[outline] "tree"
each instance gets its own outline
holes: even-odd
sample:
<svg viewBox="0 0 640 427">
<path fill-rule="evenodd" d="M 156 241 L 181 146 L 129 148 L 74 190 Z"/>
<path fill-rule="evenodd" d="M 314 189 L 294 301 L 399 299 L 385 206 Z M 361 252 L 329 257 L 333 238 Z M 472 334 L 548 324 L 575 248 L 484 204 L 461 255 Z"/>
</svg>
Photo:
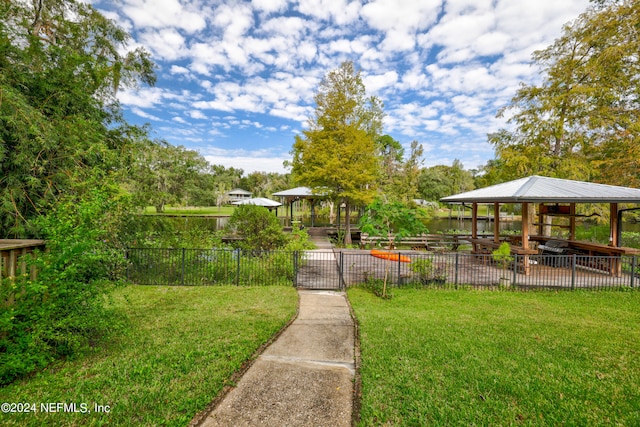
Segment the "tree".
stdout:
<svg viewBox="0 0 640 427">
<path fill-rule="evenodd" d="M 502 130 L 489 136 L 489 141 L 495 146 L 500 165 L 509 172 L 503 179 L 510 179 L 532 174 L 542 174 L 562 178 L 592 180 L 613 184 L 639 186 L 640 180 L 640 72 L 638 28 L 640 24 L 640 2 L 636 0 L 598 1 L 575 21 L 564 28 L 563 35 L 545 50 L 533 53 L 533 61 L 544 69 L 545 76 L 541 85 L 523 85 L 506 108 L 500 111 L 499 116 L 510 110 L 514 113 L 508 122 L 514 125 L 514 130 Z"/>
<path fill-rule="evenodd" d="M 60 196 L 87 191 L 86 182 L 116 181 L 125 171 L 132 159 L 132 136 L 144 133 L 144 129 L 131 127 L 122 118 L 115 94 L 119 87 L 154 83 L 153 66 L 146 51 L 138 48 L 125 54 L 128 34 L 87 4 L 77 1 L 35 0 L 31 2 L 1 1 L 0 7 L 0 233 L 5 236 L 26 236 L 30 233 L 27 228 L 28 221 L 51 207 Z"/>
<path fill-rule="evenodd" d="M 326 193 L 333 199 L 346 205 L 345 226 L 345 244 L 351 244 L 350 221 L 349 214 L 351 205 L 370 203 L 375 195 L 377 171 L 376 142 L 382 126 L 383 106 L 379 98 L 366 96 L 365 88 L 360 75 L 352 62 L 343 62 L 339 68 L 328 73 L 322 81 L 314 99 L 316 104 L 315 115 L 309 119 L 309 129 L 296 136 L 293 148 L 292 171 L 296 182 Z"/>
<path fill-rule="evenodd" d="M 409 203 L 414 199 L 418 191 L 418 178 L 420 171 L 420 164 L 422 163 L 423 147 L 415 140 L 411 143 L 409 157 L 405 160 L 405 151 L 401 144 L 388 135 L 384 135 L 377 139 L 377 148 L 380 165 L 380 182 L 379 186 L 382 193 L 389 197 L 394 198 L 404 203 Z"/>
<path fill-rule="evenodd" d="M 173 203 L 187 204 L 189 194 L 193 191 L 197 191 L 196 186 L 202 182 L 202 177 L 210 170 L 207 162 L 200 154 L 193 150 L 189 150 L 182 146 L 173 146 L 163 141 L 157 142 L 148 142 L 142 145 L 138 153 L 136 164 L 132 169 L 132 186 L 139 204 L 143 206 L 155 206 L 158 213 L 163 212 L 165 205 Z"/>
<path fill-rule="evenodd" d="M 367 206 L 365 214 L 360 219 L 360 228 L 363 233 L 367 233 L 371 235 L 388 239 L 389 243 L 389 252 L 394 247 L 396 243 L 402 240 L 402 238 L 429 232 L 422 221 L 423 216 L 420 210 L 409 208 L 407 205 L 397 201 L 389 202 L 378 196 L 371 204 Z M 389 264 L 387 265 L 383 287 L 382 297 L 386 297 L 386 288 Z"/>
<path fill-rule="evenodd" d="M 420 173 L 418 188 L 420 194 L 424 199 L 437 202 L 440 198 L 474 189 L 473 175 L 468 171 L 464 170 L 463 164 L 456 158 L 451 166 L 439 165 L 423 169 Z"/>
</svg>

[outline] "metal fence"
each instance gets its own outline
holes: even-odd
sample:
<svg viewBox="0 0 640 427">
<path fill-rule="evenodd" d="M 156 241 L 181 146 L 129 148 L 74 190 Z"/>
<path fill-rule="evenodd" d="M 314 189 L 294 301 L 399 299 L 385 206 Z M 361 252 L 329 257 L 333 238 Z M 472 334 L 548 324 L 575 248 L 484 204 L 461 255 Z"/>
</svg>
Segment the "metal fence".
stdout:
<svg viewBox="0 0 640 427">
<path fill-rule="evenodd" d="M 213 249 L 129 248 L 125 254 L 128 260 L 127 279 L 133 283 L 155 285 L 218 285 L 222 284 L 245 285 L 291 285 L 295 279 L 295 273 L 298 269 L 296 253 L 280 251 L 254 251 L 248 252 L 239 250 Z"/>
<path fill-rule="evenodd" d="M 466 253 L 438 253 L 419 251 L 402 251 L 412 262 L 384 260 L 371 256 L 369 252 L 356 250 L 292 252 L 278 251 L 256 252 L 221 249 L 161 249 L 137 248 L 127 250 L 128 265 L 127 276 L 132 283 L 162 285 L 214 285 L 221 284 L 248 285 L 291 285 L 304 288 L 337 289 L 377 280 L 386 280 L 389 286 L 413 286 L 535 289 L 539 288 L 560 289 L 600 289 L 637 288 L 640 284 L 640 268 L 637 257 L 602 257 L 575 255 L 532 255 L 528 256 L 529 274 L 523 274 L 522 258 L 517 256 L 507 265 L 501 267 L 494 262 L 492 256 Z"/>
</svg>

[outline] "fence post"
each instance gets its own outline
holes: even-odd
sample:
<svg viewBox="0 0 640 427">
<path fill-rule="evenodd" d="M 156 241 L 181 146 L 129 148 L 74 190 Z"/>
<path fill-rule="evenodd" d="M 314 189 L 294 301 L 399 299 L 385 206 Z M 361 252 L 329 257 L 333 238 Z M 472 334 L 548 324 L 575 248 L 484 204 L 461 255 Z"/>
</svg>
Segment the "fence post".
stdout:
<svg viewBox="0 0 640 427">
<path fill-rule="evenodd" d="M 459 260 L 459 254 L 457 251 L 455 254 L 455 272 L 454 287 L 457 288 L 458 282 L 458 278 Z"/>
<path fill-rule="evenodd" d="M 344 255 L 343 251 L 340 251 L 340 255 L 339 260 L 340 258 L 339 270 L 340 290 L 344 290 L 346 287 L 346 285 L 344 281 Z"/>
<path fill-rule="evenodd" d="M 631 270 L 630 287 L 633 288 L 634 288 L 635 283 L 635 279 L 637 264 L 637 257 L 634 255 L 632 258 L 632 266 Z"/>
<path fill-rule="evenodd" d="M 182 248 L 181 265 L 181 285 L 185 285 L 185 258 L 186 248 Z"/>
<path fill-rule="evenodd" d="M 571 290 L 573 290 L 575 289 L 575 285 L 576 265 L 576 255 L 575 253 L 571 255 L 572 270 L 571 281 Z"/>
<path fill-rule="evenodd" d="M 401 282 L 401 267 L 400 254 L 398 251 L 398 259 L 397 266 L 398 264 L 397 273 L 397 286 L 400 287 L 402 283 Z"/>
<path fill-rule="evenodd" d="M 239 286 L 240 278 L 240 266 L 241 260 L 240 262 L 241 256 L 241 250 L 242 249 L 238 248 L 235 250 L 236 254 L 236 276 L 235 281 L 236 286 Z"/>
<path fill-rule="evenodd" d="M 293 284 L 296 289 L 297 287 L 297 281 L 299 265 L 298 262 L 299 262 L 298 255 L 299 257 L 299 252 L 294 250 L 293 255 L 293 270 L 294 268 L 293 277 Z"/>
<path fill-rule="evenodd" d="M 519 255 L 517 254 L 515 254 L 513 266 L 512 279 L 511 286 L 514 287 L 515 287 L 517 279 L 517 271 L 519 260 Z"/>
</svg>

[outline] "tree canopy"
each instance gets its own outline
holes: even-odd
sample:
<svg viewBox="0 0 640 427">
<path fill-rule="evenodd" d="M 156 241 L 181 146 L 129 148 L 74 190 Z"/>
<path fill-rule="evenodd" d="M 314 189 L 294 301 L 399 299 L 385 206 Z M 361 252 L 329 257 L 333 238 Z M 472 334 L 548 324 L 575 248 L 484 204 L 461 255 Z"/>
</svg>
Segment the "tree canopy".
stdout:
<svg viewBox="0 0 640 427">
<path fill-rule="evenodd" d="M 19 237 L 29 233 L 26 228 L 27 221 L 40 213 L 61 195 L 85 190 L 84 184 L 90 176 L 103 181 L 113 179 L 127 167 L 132 158 L 131 136 L 145 131 L 127 125 L 122 118 L 115 94 L 119 87 L 155 83 L 154 70 L 148 53 L 141 48 L 127 51 L 128 34 L 87 4 L 78 1 L 35 0 L 31 2 L 0 1 L 0 189 L 0 229 L 3 235 Z"/>
<path fill-rule="evenodd" d="M 496 148 L 497 161 L 487 170 L 490 175 L 500 175 L 500 181 L 532 174 L 541 174 L 554 177 L 595 181 L 613 184 L 640 186 L 640 62 L 638 58 L 640 43 L 638 32 L 640 25 L 640 0 L 620 0 L 616 1 L 598 1 L 574 21 L 565 26 L 562 36 L 546 49 L 534 53 L 533 61 L 543 69 L 544 79 L 539 85 L 523 85 L 506 108 L 500 111 L 499 115 L 511 114 L 509 121 L 514 129 L 503 129 L 489 136 L 489 140 Z"/>
<path fill-rule="evenodd" d="M 372 201 L 376 193 L 378 158 L 376 154 L 376 141 L 382 128 L 383 104 L 377 97 L 367 97 L 364 85 L 359 72 L 352 62 L 343 62 L 339 68 L 328 73 L 322 81 L 314 98 L 316 104 L 315 115 L 308 120 L 309 128 L 296 137 L 293 147 L 292 171 L 295 181 L 302 185 L 321 190 L 340 203 L 344 202 L 347 206 L 345 222 L 346 226 L 345 244 L 351 244 L 349 225 L 349 206 L 353 204 L 366 204 Z"/>
</svg>

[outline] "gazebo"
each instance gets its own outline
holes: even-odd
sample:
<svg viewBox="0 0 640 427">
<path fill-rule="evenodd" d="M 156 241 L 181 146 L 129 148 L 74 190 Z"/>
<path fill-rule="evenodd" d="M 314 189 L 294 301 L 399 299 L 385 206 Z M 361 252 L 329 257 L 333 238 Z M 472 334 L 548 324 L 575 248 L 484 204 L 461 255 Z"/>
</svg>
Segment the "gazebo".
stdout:
<svg viewBox="0 0 640 427">
<path fill-rule="evenodd" d="M 531 247 L 530 242 L 537 242 L 543 244 L 554 238 L 543 231 L 550 225 L 546 217 L 566 217 L 569 221 L 569 237 L 566 241 L 567 246 L 588 255 L 616 256 L 640 253 L 637 249 L 620 247 L 619 237 L 620 217 L 624 209 L 619 209 L 619 203 L 640 204 L 640 189 L 537 176 L 524 178 L 443 198 L 441 202 L 470 204 L 472 208 L 472 232 L 471 241 L 474 253 L 489 253 L 500 245 L 500 204 L 522 204 L 522 226 L 519 241 L 511 247 L 512 254 L 522 255 L 524 273 L 529 274 L 528 256 L 539 252 Z M 590 242 L 576 241 L 575 236 L 576 218 L 585 216 L 576 213 L 576 203 L 595 203 L 610 204 L 610 226 L 609 241 L 607 245 Z M 493 204 L 494 216 L 493 239 L 478 238 L 478 204 Z M 538 226 L 537 234 L 531 233 L 530 225 Z M 531 213 L 537 216 L 537 223 L 532 222 Z M 612 268 L 611 274 L 620 273 Z M 529 211 L 532 203 L 535 208 Z"/>
<path fill-rule="evenodd" d="M 282 197 L 290 207 L 290 219 L 293 223 L 293 203 L 300 200 L 309 200 L 311 205 L 311 227 L 314 227 L 315 219 L 315 203 L 320 200 L 326 197 L 321 194 L 314 193 L 312 189 L 308 187 L 298 187 L 282 191 L 271 194 L 275 197 Z"/>
</svg>

